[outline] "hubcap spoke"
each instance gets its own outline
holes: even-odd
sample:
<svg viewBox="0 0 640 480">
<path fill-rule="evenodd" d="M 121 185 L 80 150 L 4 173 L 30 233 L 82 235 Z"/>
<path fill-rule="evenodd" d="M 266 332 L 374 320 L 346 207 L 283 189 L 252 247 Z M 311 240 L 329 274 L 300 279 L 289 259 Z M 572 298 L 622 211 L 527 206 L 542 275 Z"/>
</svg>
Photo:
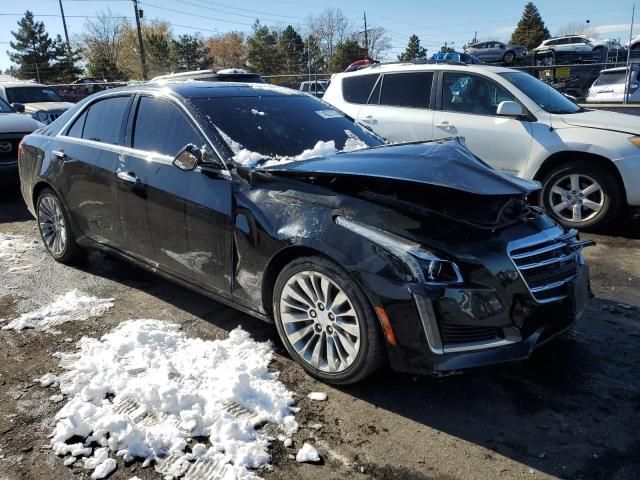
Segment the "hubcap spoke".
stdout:
<svg viewBox="0 0 640 480">
<path fill-rule="evenodd" d="M 575 223 L 576 222 L 582 221 L 582 207 L 578 204 L 573 206 L 572 213 L 572 219 Z"/>
<path fill-rule="evenodd" d="M 599 192 L 601 191 L 601 187 L 596 183 L 594 183 L 585 188 L 582 192 L 582 194 L 586 197 L 594 193 Z"/>
<path fill-rule="evenodd" d="M 587 199 L 583 201 L 583 206 L 595 212 L 599 212 L 602 208 L 602 204 Z"/>
<path fill-rule="evenodd" d="M 339 373 L 349 368 L 355 361 L 360 350 L 360 320 L 351 301 L 345 292 L 328 276 L 312 270 L 295 273 L 285 284 L 279 302 L 280 317 L 286 339 L 303 361 L 321 371 L 332 373 Z"/>
</svg>

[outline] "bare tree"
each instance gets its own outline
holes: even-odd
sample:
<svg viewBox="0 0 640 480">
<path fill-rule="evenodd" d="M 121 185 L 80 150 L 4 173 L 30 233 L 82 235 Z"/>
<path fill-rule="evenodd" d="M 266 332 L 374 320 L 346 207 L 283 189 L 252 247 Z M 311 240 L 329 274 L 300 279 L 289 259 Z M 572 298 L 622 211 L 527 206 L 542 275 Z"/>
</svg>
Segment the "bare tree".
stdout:
<svg viewBox="0 0 640 480">
<path fill-rule="evenodd" d="M 558 37 L 573 35 L 577 35 L 589 37 L 597 37 L 599 32 L 589 24 L 578 22 L 568 24 L 561 28 L 556 32 Z"/>
<path fill-rule="evenodd" d="M 354 29 L 352 24 L 344 14 L 341 9 L 331 8 L 327 8 L 319 14 L 315 16 L 309 16 L 306 21 L 308 30 L 308 34 L 319 40 L 323 54 L 326 58 L 330 58 L 335 52 L 336 46 L 353 37 L 354 33 Z"/>
<path fill-rule="evenodd" d="M 99 12 L 94 19 L 90 19 L 85 23 L 83 33 L 76 37 L 75 42 L 82 58 L 86 61 L 89 75 L 107 79 L 122 79 L 123 74 L 118 68 L 122 49 L 123 33 L 128 24 L 125 18 L 113 14 L 110 10 Z"/>
<path fill-rule="evenodd" d="M 387 33 L 385 28 L 381 26 L 377 26 L 367 30 L 368 51 L 369 56 L 373 59 L 378 59 L 391 48 L 391 38 Z M 364 32 L 359 32 L 357 35 L 359 41 L 363 47 L 367 48 L 365 44 L 365 37 Z"/>
</svg>

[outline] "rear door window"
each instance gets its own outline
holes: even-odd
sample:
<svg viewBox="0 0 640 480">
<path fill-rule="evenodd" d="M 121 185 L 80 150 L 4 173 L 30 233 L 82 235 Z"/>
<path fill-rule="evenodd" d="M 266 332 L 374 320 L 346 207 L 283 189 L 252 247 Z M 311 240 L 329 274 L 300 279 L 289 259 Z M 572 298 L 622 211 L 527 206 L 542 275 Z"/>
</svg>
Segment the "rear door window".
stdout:
<svg viewBox="0 0 640 480">
<path fill-rule="evenodd" d="M 350 103 L 359 104 L 366 104 L 372 89 L 379 75 L 377 74 L 371 74 L 367 75 L 357 75 L 343 78 L 342 82 L 343 94 L 344 100 Z"/>
<path fill-rule="evenodd" d="M 382 87 L 379 101 L 380 105 L 416 108 L 429 108 L 432 84 L 433 80 L 433 72 L 412 72 L 408 73 L 401 73 L 385 74 L 383 78 Z"/>
<path fill-rule="evenodd" d="M 92 104 L 87 111 L 84 126 L 81 138 L 114 145 L 123 145 L 122 136 L 123 124 L 127 116 L 130 96 L 123 96 L 104 99 Z"/>
<path fill-rule="evenodd" d="M 190 143 L 200 148 L 204 143 L 202 137 L 188 119 L 177 106 L 168 101 L 145 96 L 141 98 L 138 107 L 133 134 L 133 148 L 141 150 L 154 152 L 173 157 L 184 147 Z"/>
</svg>

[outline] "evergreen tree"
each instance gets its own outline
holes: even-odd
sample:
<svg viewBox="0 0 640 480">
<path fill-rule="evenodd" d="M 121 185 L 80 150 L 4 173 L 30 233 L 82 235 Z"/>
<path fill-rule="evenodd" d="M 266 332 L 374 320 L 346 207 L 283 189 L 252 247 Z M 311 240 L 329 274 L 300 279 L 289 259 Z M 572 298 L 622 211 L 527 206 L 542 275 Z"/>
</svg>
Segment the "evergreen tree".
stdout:
<svg viewBox="0 0 640 480">
<path fill-rule="evenodd" d="M 52 39 L 46 31 L 44 23 L 35 21 L 32 12 L 26 11 L 24 17 L 18 21 L 19 31 L 11 32 L 15 40 L 10 42 L 11 50 L 7 52 L 12 62 L 16 64 L 15 75 L 20 78 L 34 78 L 41 83 L 53 83 L 72 80 L 78 70 L 74 63 L 75 59 L 73 55 L 69 58 L 66 48 L 60 36 Z"/>
<path fill-rule="evenodd" d="M 256 21 L 253 27 L 253 34 L 247 38 L 247 62 L 252 70 L 262 75 L 271 75 L 280 73 L 281 63 L 278 47 L 278 37 L 277 32 L 270 30 L 269 27 L 260 25 L 259 21 Z"/>
<path fill-rule="evenodd" d="M 172 59 L 170 42 L 171 40 L 170 33 L 159 31 L 149 30 L 144 32 L 144 36 L 145 56 L 149 78 L 162 74 L 170 73 L 173 69 L 171 59 Z"/>
<path fill-rule="evenodd" d="M 531 1 L 525 5 L 523 14 L 516 28 L 511 37 L 510 43 L 516 45 L 522 45 L 530 49 L 537 47 L 543 41 L 551 37 L 549 31 L 546 27 L 536 6 Z"/>
<path fill-rule="evenodd" d="M 332 71 L 337 72 L 345 70 L 349 65 L 355 61 L 367 58 L 367 49 L 359 45 L 359 43 L 355 40 L 347 40 L 337 45 L 335 52 L 331 60 Z"/>
<path fill-rule="evenodd" d="M 187 71 L 200 69 L 209 67 L 210 63 L 207 50 L 202 39 L 199 35 L 193 35 L 185 34 L 179 36 L 177 40 L 172 40 L 173 59 L 176 71 Z"/>
<path fill-rule="evenodd" d="M 417 35 L 413 34 L 409 39 L 408 44 L 406 49 L 403 53 L 398 56 L 398 61 L 412 61 L 418 59 L 426 59 L 427 55 L 427 50 L 420 45 L 420 41 Z"/>
<path fill-rule="evenodd" d="M 282 64 L 281 73 L 290 74 L 295 74 L 300 73 L 305 70 L 305 46 L 301 36 L 298 33 L 290 24 L 282 32 L 278 40 L 278 47 L 280 55 L 282 59 Z"/>
</svg>

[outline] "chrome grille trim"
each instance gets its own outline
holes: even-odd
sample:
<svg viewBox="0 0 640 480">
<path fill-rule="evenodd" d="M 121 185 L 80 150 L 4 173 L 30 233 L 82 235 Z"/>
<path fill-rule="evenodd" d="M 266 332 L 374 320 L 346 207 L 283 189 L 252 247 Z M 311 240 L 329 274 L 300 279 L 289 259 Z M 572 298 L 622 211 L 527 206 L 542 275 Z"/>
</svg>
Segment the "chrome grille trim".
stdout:
<svg viewBox="0 0 640 480">
<path fill-rule="evenodd" d="M 555 302 L 567 298 L 565 285 L 576 278 L 581 260 L 580 252 L 582 244 L 576 241 L 577 232 L 573 230 L 566 233 L 558 227 L 554 227 L 538 234 L 512 242 L 508 245 L 508 253 L 514 266 L 534 299 L 540 304 Z M 544 278 L 546 273 L 548 277 L 548 282 Z"/>
</svg>

